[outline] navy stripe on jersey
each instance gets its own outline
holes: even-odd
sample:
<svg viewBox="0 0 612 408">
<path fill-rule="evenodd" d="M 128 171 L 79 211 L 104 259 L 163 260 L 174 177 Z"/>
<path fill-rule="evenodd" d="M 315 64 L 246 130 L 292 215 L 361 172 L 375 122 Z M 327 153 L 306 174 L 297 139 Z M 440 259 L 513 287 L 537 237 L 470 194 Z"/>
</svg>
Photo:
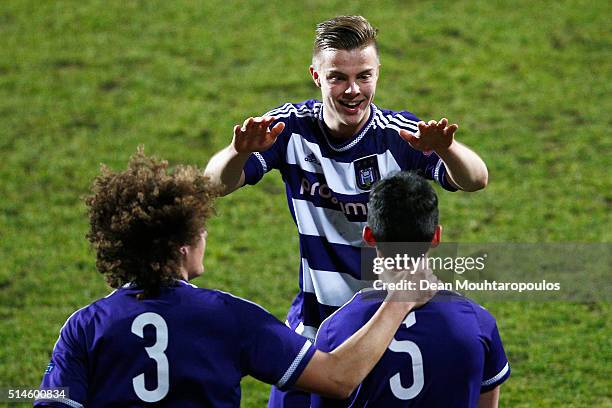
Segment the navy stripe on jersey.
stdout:
<svg viewBox="0 0 612 408">
<path fill-rule="evenodd" d="M 369 121 L 355 138 L 339 146 L 328 141 L 322 124 L 323 106 L 319 101 L 309 100 L 298 104 L 286 104 L 267 113 L 285 123 L 285 128 L 271 148 L 253 155 L 246 162 L 244 170 L 246 184 L 256 184 L 269 170 L 278 169 L 285 183 L 289 209 L 298 229 L 302 262 L 300 270 L 300 289 L 307 294 L 301 302 L 295 302 L 288 316 L 289 322 L 302 321 L 307 326 L 318 326 L 327 313 L 348 300 L 347 295 L 360 286 L 352 279 L 360 277 L 360 250 L 365 247 L 361 235 L 367 216 L 367 203 L 369 191 L 363 189 L 363 169 L 354 163 L 362 159 L 370 166 L 377 166 L 375 173 L 383 177 L 402 170 L 414 170 L 442 185 L 445 189 L 454 190 L 446 179 L 446 167 L 436 154 L 427 155 L 412 148 L 398 133 L 401 128 L 416 133 L 418 118 L 409 112 L 396 112 L 378 108 L 372 104 Z"/>
<path fill-rule="evenodd" d="M 362 250 L 370 253 L 372 258 L 375 256 L 375 250 L 370 248 L 361 248 L 348 245 L 334 244 L 321 237 L 313 236 L 301 235 L 300 240 L 302 256 L 307 258 L 311 267 L 315 269 L 322 270 L 345 272 L 356 278 L 361 278 L 360 267 L 360 255 Z"/>
</svg>

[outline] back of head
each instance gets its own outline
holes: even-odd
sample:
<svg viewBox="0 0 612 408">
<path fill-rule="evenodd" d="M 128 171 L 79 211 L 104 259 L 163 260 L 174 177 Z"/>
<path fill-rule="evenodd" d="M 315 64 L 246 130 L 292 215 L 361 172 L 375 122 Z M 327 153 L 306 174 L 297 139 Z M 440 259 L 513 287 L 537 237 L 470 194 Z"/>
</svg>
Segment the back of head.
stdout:
<svg viewBox="0 0 612 408">
<path fill-rule="evenodd" d="M 115 288 L 132 281 L 144 289 L 144 297 L 155 296 L 159 291 L 160 286 L 171 284 L 180 278 L 180 246 L 193 244 L 199 236 L 205 222 L 213 213 L 212 202 L 218 191 L 197 168 L 189 166 L 177 166 L 173 172 L 168 172 L 168 163 L 145 155 L 141 147 L 130 159 L 127 170 L 115 173 L 103 166 L 100 174 L 95 179 L 91 188 L 91 194 L 86 200 L 91 228 L 86 236 L 96 251 L 97 260 L 96 265 L 100 273 L 104 274 L 109 285 Z"/>
<path fill-rule="evenodd" d="M 393 256 L 390 250 L 396 246 L 389 243 L 422 243 L 412 247 L 418 252 L 412 255 L 417 256 L 427 251 L 433 238 L 438 221 L 438 201 L 436 193 L 428 181 L 414 172 L 400 172 L 384 179 L 375 184 L 370 194 L 368 206 L 368 223 L 377 242 L 378 249 L 386 256 Z"/>
<path fill-rule="evenodd" d="M 377 46 L 376 41 L 377 29 L 371 26 L 367 20 L 361 16 L 339 16 L 322 22 L 317 25 L 313 53 L 313 61 L 321 50 L 331 49 L 338 50 L 351 50 L 365 47 L 371 45 Z"/>
</svg>

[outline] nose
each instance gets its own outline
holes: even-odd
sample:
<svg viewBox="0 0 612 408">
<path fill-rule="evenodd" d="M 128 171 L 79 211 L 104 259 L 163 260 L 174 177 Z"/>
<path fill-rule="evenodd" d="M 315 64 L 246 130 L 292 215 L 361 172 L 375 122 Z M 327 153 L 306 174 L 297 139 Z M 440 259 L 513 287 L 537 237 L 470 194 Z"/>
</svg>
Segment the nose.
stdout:
<svg viewBox="0 0 612 408">
<path fill-rule="evenodd" d="M 360 91 L 359 87 L 356 81 L 350 81 L 347 88 L 345 91 L 345 94 L 350 95 L 357 95 L 361 92 Z"/>
</svg>

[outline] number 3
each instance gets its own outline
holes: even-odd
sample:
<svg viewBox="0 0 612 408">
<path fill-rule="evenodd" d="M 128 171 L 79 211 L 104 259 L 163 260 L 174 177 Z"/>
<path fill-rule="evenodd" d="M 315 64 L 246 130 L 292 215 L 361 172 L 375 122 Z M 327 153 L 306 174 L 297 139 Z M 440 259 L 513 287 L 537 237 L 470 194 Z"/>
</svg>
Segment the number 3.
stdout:
<svg viewBox="0 0 612 408">
<path fill-rule="evenodd" d="M 394 352 L 404 352 L 410 354 L 412 361 L 413 383 L 410 387 L 406 388 L 401 385 L 400 372 L 396 373 L 390 380 L 390 385 L 393 395 L 399 399 L 404 400 L 414 399 L 421 391 L 424 385 L 424 376 L 422 355 L 417 344 L 408 340 L 398 341 L 393 339 L 388 349 Z M 402 323 L 408 328 L 416 323 L 416 318 L 414 312 L 411 312 Z"/>
<path fill-rule="evenodd" d="M 148 325 L 154 325 L 156 333 L 156 342 L 152 347 L 144 347 L 149 357 L 155 360 L 157 364 L 157 388 L 148 391 L 145 387 L 145 377 L 143 373 L 133 378 L 133 387 L 135 392 L 140 399 L 146 402 L 155 402 L 159 401 L 165 397 L 169 390 L 169 366 L 167 357 L 164 353 L 167 347 L 168 339 L 168 331 L 166 322 L 159 314 L 149 312 L 138 315 L 133 322 L 131 328 L 131 332 L 144 339 L 143 328 Z"/>
</svg>

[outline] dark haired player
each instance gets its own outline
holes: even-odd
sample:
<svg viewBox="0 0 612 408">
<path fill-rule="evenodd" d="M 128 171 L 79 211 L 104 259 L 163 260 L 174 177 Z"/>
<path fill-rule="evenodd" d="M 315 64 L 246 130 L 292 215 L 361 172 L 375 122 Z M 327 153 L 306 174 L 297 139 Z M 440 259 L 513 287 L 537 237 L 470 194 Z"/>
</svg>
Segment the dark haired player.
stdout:
<svg viewBox="0 0 612 408">
<path fill-rule="evenodd" d="M 239 407 L 241 398 L 240 383 L 242 376 L 249 375 L 283 389 L 292 385 L 308 391 L 316 391 L 335 397 L 347 397 L 381 356 L 400 323 L 414 304 L 409 302 L 387 302 L 358 333 L 331 353 L 316 351 L 310 341 L 292 331 L 258 305 L 224 292 L 198 288 L 187 282 L 203 273 L 203 260 L 207 236 L 205 222 L 212 214 L 212 203 L 217 189 L 197 168 L 180 166 L 172 173 L 167 172 L 167 162 L 149 158 L 141 150 L 131 158 L 127 171 L 113 172 L 105 168 L 93 183 L 91 196 L 87 198 L 90 223 L 88 238 L 96 251 L 98 269 L 116 291 L 71 315 L 62 328 L 40 388 L 66 387 L 69 395 L 35 402 L 36 406 L 105 408 L 114 407 Z"/>
<path fill-rule="evenodd" d="M 297 104 L 287 103 L 261 117 L 247 119 L 242 126 L 235 126 L 232 143 L 211 159 L 206 169 L 207 176 L 226 185 L 226 194 L 246 184 L 255 184 L 271 169 L 279 170 L 285 184 L 288 204 L 299 233 L 301 261 L 299 273 L 300 290 L 293 302 L 287 316 L 289 326 L 303 336 L 313 339 L 322 320 L 350 299 L 356 291 L 364 287 L 360 274 L 361 233 L 366 220 L 368 193 L 373 183 L 393 172 L 401 170 L 417 170 L 447 190 L 475 191 L 485 187 L 488 179 L 487 168 L 479 156 L 453 137 L 458 127 L 444 119 L 424 123 L 408 111 L 393 111 L 376 106 L 373 102 L 380 70 L 376 30 L 362 16 L 341 16 L 323 22 L 317 25 L 310 73 L 315 84 L 321 91 L 321 100 L 308 100 Z M 282 400 L 292 408 L 299 404 L 276 392 L 269 406 L 283 406 Z M 303 401 L 300 406 L 308 406 L 308 401 Z"/>
<path fill-rule="evenodd" d="M 478 304 L 453 292 L 439 291 L 430 302 L 408 314 L 381 360 L 348 400 L 334 401 L 313 395 L 311 399 L 313 407 L 445 407 L 470 407 L 493 408 L 498 406 L 500 384 L 508 378 L 510 371 L 494 317 Z M 435 246 L 440 240 L 441 228 L 438 224 L 438 200 L 433 188 L 421 177 L 412 173 L 402 172 L 376 183 L 370 194 L 368 224 L 364 229 L 363 237 L 368 244 L 377 247 L 378 256 L 392 256 L 397 249 L 391 249 L 384 243 L 429 243 Z M 364 288 L 353 299 L 323 322 L 316 337 L 316 346 L 321 350 L 331 350 L 360 328 L 374 313 L 385 298 L 387 292 Z"/>
</svg>

